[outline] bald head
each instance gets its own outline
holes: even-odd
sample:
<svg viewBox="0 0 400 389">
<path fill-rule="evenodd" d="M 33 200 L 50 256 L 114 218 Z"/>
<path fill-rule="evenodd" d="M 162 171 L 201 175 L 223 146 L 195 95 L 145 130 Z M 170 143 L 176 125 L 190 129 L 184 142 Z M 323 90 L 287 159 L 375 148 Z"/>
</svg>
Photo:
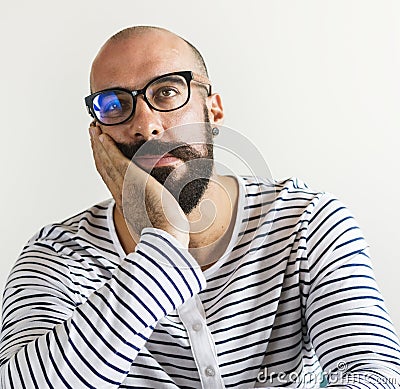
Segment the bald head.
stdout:
<svg viewBox="0 0 400 389">
<path fill-rule="evenodd" d="M 130 64 L 134 61 L 140 66 L 145 66 L 147 69 L 155 66 L 149 66 L 150 62 L 159 60 L 161 68 L 163 66 L 163 62 L 169 58 L 175 62 L 179 62 L 176 57 L 180 56 L 182 59 L 182 68 L 171 68 L 171 71 L 184 70 L 192 70 L 208 78 L 208 72 L 203 58 L 199 51 L 191 44 L 187 41 L 179 36 L 163 28 L 150 26 L 134 26 L 122 30 L 110 37 L 101 48 L 93 63 L 90 80 L 92 90 L 96 90 L 94 83 L 95 73 L 99 63 L 104 64 L 105 57 L 109 63 L 114 62 L 113 66 L 123 67 Z M 118 64 L 117 57 L 121 59 Z M 127 53 L 131 54 L 128 59 Z"/>
<path fill-rule="evenodd" d="M 150 26 L 132 26 L 124 29 L 111 36 L 108 41 L 116 41 L 124 39 L 128 39 L 136 35 L 137 36 L 152 32 L 157 32 L 166 34 L 170 34 L 181 40 L 186 43 L 192 52 L 194 60 L 196 63 L 196 71 L 200 74 L 208 78 L 208 71 L 204 59 L 196 47 L 191 44 L 190 42 L 166 29 L 160 27 Z"/>
</svg>

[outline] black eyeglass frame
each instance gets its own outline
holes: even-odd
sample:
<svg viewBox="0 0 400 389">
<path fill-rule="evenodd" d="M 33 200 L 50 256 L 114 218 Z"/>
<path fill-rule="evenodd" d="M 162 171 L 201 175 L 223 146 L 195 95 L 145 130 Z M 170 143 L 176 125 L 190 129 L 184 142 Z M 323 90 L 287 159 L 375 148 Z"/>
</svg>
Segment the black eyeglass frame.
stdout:
<svg viewBox="0 0 400 389">
<path fill-rule="evenodd" d="M 181 71 L 177 72 L 174 72 L 161 75 L 149 81 L 142 89 L 136 90 L 131 90 L 118 87 L 105 89 L 94 93 L 86 97 L 85 100 L 86 107 L 90 116 L 101 124 L 106 126 L 110 126 L 122 124 L 131 119 L 136 109 L 136 100 L 138 95 L 143 95 L 143 98 L 147 105 L 156 111 L 163 112 L 170 112 L 181 108 L 187 104 L 191 96 L 190 82 L 193 81 L 208 86 L 208 95 L 210 97 L 212 88 L 209 80 L 205 77 L 191 71 Z M 148 87 L 157 80 L 170 76 L 174 76 L 175 75 L 182 76 L 186 81 L 188 89 L 188 95 L 186 101 L 178 107 L 166 110 L 157 108 L 152 105 L 147 98 L 146 93 Z M 110 124 L 105 123 L 98 119 L 93 110 L 93 99 L 102 93 L 109 91 L 122 91 L 131 94 L 133 99 L 132 111 L 128 117 L 121 122 Z"/>
</svg>

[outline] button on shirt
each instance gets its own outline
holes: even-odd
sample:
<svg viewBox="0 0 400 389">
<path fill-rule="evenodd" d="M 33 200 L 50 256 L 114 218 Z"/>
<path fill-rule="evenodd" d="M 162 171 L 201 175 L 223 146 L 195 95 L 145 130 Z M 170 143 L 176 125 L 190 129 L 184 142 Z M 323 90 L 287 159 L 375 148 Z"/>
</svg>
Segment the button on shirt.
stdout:
<svg viewBox="0 0 400 389">
<path fill-rule="evenodd" d="M 313 387 L 330 382 L 342 386 L 355 384 L 362 387 L 393 387 L 399 384 L 400 346 L 375 280 L 365 240 L 356 222 L 346 207 L 331 195 L 311 190 L 297 178 L 279 182 L 238 176 L 239 196 L 235 228 L 227 251 L 213 266 L 202 272 L 193 257 L 171 236 L 163 231 L 151 228 L 144 230 L 134 253 L 125 255 L 116 234 L 112 216 L 114 203 L 110 200 L 97 205 L 63 222 L 44 227 L 28 242 L 11 273 L 4 295 L 0 364 L 1 388 L 147 388 L 202 388 Z"/>
<path fill-rule="evenodd" d="M 200 323 L 195 323 L 194 325 L 193 323 L 192 329 L 197 332 L 201 330 L 202 326 L 202 324 Z"/>
</svg>

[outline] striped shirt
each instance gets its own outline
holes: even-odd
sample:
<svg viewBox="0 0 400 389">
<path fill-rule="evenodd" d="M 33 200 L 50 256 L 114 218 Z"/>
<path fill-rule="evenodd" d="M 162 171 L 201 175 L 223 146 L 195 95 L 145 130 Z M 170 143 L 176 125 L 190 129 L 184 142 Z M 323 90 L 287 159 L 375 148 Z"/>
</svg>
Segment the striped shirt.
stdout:
<svg viewBox="0 0 400 389">
<path fill-rule="evenodd" d="M 108 200 L 60 223 L 44 227 L 25 246 L 9 277 L 3 299 L 3 308 L 0 359 L 1 388 L 74 388 L 226 388 L 338 386 L 378 388 L 400 387 L 400 351 L 399 342 L 374 278 L 366 242 L 356 222 L 346 207 L 331 195 L 311 190 L 297 178 L 279 182 L 238 176 L 239 193 L 235 228 L 225 254 L 203 273 L 193 257 L 169 233 L 153 228 L 145 228 L 134 253 L 125 254 L 118 239 L 113 220 L 114 200 Z"/>
</svg>

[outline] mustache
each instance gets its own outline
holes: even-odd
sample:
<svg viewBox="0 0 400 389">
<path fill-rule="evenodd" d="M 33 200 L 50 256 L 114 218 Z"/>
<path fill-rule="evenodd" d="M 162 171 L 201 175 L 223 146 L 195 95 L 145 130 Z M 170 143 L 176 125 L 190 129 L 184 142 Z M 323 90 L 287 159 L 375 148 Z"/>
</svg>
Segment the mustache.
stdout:
<svg viewBox="0 0 400 389">
<path fill-rule="evenodd" d="M 167 154 L 180 159 L 185 162 L 202 157 L 201 153 L 186 143 L 178 142 L 163 142 L 155 140 L 143 140 L 138 142 L 129 144 L 125 143 L 116 143 L 118 148 L 127 158 L 131 160 L 135 157 L 138 157 L 146 155 L 159 155 L 161 156 Z"/>
</svg>

